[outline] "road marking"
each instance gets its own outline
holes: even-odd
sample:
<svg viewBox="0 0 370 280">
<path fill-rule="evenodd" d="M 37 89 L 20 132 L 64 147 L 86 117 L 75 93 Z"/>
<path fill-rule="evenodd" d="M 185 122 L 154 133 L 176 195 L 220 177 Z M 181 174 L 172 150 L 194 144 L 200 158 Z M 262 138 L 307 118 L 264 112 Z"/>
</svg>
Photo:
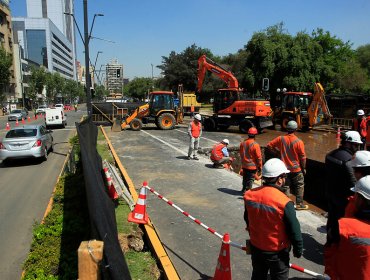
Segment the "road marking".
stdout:
<svg viewBox="0 0 370 280">
<path fill-rule="evenodd" d="M 155 139 L 164 144 L 181 153 L 182 154 L 187 156 L 187 152 L 185 152 L 181 150 L 169 143 L 149 133 L 143 130 L 140 131 L 150 136 Z"/>
<path fill-rule="evenodd" d="M 202 137 L 201 135 L 201 139 L 204 139 L 214 143 L 218 143 L 219 142 L 205 137 Z M 189 134 L 186 132 L 182 131 L 178 129 L 175 129 L 175 130 L 185 134 Z"/>
</svg>

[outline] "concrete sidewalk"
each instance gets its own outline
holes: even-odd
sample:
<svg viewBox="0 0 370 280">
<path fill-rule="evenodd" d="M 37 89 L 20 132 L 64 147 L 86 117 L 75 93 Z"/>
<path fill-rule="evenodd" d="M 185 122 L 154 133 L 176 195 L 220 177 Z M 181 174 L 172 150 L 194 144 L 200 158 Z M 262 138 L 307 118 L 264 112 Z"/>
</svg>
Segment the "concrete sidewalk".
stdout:
<svg viewBox="0 0 370 280">
<path fill-rule="evenodd" d="M 148 181 L 150 186 L 206 225 L 211 227 L 221 234 L 228 232 L 233 242 L 245 245 L 245 240 L 248 236 L 243 218 L 244 206 L 241 194 L 241 176 L 225 170 L 213 169 L 209 160 L 201 155 L 199 161 L 187 160 L 188 137 L 183 132 L 187 129 L 183 125 L 179 130 L 163 131 L 149 128 L 141 131 L 134 131 L 128 130 L 112 134 L 108 128 L 106 131 L 121 161 L 138 190 L 143 181 Z M 155 226 L 163 244 L 182 279 L 206 279 L 214 275 L 221 244 L 221 239 L 207 231 L 149 192 L 147 204 L 147 210 Z M 322 260 L 323 244 L 325 240 L 325 235 L 322 231 L 326 219 L 309 211 L 297 212 L 301 225 L 305 244 L 304 256 L 300 259 L 291 258 L 291 262 L 319 273 L 323 272 Z M 233 279 L 250 279 L 252 270 L 250 257 L 239 249 L 231 248 L 231 262 Z M 299 272 L 291 271 L 290 276 L 296 279 L 311 278 Z M 201 140 L 202 147 L 214 145 L 206 140 Z"/>
</svg>

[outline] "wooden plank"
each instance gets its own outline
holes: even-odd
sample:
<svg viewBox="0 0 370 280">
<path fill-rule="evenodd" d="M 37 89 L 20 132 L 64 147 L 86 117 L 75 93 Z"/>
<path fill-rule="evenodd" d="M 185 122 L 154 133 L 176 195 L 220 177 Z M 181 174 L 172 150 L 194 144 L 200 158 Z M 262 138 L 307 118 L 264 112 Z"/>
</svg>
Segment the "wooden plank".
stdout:
<svg viewBox="0 0 370 280">
<path fill-rule="evenodd" d="M 78 249 L 78 272 L 79 280 L 96 280 L 101 278 L 99 268 L 99 264 L 103 257 L 104 242 L 95 240 L 88 241 L 82 241 Z"/>
</svg>

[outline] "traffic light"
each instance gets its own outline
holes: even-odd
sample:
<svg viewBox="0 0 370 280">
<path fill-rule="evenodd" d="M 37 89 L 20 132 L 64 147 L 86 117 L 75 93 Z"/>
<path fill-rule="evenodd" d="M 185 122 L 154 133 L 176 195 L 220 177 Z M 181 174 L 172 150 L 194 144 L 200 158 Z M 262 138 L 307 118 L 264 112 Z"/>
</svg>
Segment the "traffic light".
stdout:
<svg viewBox="0 0 370 280">
<path fill-rule="evenodd" d="M 95 97 L 95 89 L 92 87 L 90 87 L 91 99 L 94 99 Z"/>
<path fill-rule="evenodd" d="M 263 78 L 262 86 L 262 90 L 265 91 L 269 91 L 269 79 L 267 78 Z"/>
<path fill-rule="evenodd" d="M 119 78 L 120 78 L 121 74 L 121 73 L 120 69 L 117 69 L 116 73 L 116 77 Z"/>
</svg>

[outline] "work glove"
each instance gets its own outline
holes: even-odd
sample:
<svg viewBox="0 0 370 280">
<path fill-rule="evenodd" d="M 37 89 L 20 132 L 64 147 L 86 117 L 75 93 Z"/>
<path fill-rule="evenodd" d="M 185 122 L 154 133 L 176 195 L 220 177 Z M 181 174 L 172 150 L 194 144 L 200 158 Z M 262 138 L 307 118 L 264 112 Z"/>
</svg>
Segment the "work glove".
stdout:
<svg viewBox="0 0 370 280">
<path fill-rule="evenodd" d="M 294 248 L 293 249 L 293 253 L 294 257 L 299 258 L 302 256 L 302 250 L 298 250 Z"/>
</svg>

